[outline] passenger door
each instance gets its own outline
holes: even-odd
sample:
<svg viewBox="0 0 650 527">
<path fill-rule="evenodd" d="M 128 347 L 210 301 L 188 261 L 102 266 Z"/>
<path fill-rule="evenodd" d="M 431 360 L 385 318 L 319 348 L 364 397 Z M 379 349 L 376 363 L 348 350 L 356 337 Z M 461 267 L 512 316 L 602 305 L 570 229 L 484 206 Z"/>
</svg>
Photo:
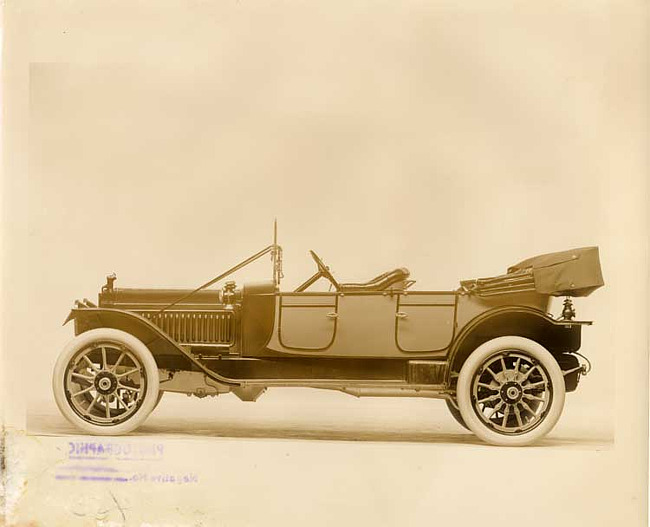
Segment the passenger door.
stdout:
<svg viewBox="0 0 650 527">
<path fill-rule="evenodd" d="M 354 292 L 341 294 L 338 301 L 338 326 L 335 342 L 331 349 L 338 355 L 359 358 L 380 358 L 395 357 L 401 355 L 396 348 L 394 334 L 395 328 L 394 324 L 397 295 L 380 291 L 378 292 Z"/>
<path fill-rule="evenodd" d="M 303 351 L 318 351 L 325 350 L 331 346 L 334 340 L 337 328 L 338 304 L 336 293 L 302 293 L 280 293 L 279 303 L 278 339 L 281 346 L 288 349 Z"/>
<path fill-rule="evenodd" d="M 395 317 L 395 326 L 396 344 L 401 352 L 432 352 L 444 350 L 450 345 L 454 335 L 457 297 L 454 293 L 440 292 L 410 292 L 399 295 Z"/>
</svg>

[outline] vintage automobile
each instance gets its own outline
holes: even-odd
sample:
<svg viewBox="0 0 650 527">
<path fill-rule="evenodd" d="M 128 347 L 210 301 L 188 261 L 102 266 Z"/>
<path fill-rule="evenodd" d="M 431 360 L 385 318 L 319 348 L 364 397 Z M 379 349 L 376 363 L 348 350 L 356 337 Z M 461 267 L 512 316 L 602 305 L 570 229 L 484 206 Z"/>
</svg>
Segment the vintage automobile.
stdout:
<svg viewBox="0 0 650 527">
<path fill-rule="evenodd" d="M 65 417 L 84 432 L 102 435 L 125 434 L 137 428 L 155 408 L 164 392 L 180 392 L 201 397 L 232 393 L 244 401 L 254 401 L 269 387 L 306 387 L 336 390 L 355 396 L 424 397 L 444 399 L 454 419 L 487 443 L 513 446 L 530 444 L 547 434 L 559 419 L 567 392 L 574 391 L 591 366 L 579 352 L 582 326 L 592 322 L 576 320 L 571 297 L 585 297 L 604 284 L 597 247 L 586 247 L 534 257 L 518 263 L 499 276 L 461 281 L 458 289 L 446 291 L 414 290 L 407 268 L 393 269 L 362 283 L 347 283 L 335 276 L 316 253 L 309 251 L 318 270 L 294 291 L 281 291 L 282 255 L 275 228 L 273 243 L 244 261 L 194 290 L 115 288 L 115 275 L 109 275 L 96 304 L 86 299 L 76 302 L 65 323 L 74 320 L 75 337 L 63 350 L 54 368 L 53 387 L 56 403 Z M 273 263 L 272 280 L 238 286 L 229 280 L 219 289 L 209 288 L 250 263 L 270 253 Z M 567 297 L 557 318 L 547 313 L 552 297 Z M 321 277 L 330 282 L 330 292 L 307 290 Z"/>
</svg>

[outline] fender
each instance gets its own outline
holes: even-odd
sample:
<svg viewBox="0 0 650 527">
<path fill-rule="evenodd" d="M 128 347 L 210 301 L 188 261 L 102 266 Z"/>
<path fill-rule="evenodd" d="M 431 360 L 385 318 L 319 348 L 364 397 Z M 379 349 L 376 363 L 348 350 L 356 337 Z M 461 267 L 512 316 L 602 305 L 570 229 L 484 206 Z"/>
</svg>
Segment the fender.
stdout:
<svg viewBox="0 0 650 527">
<path fill-rule="evenodd" d="M 526 337 L 540 343 L 554 355 L 577 351 L 581 345 L 581 325 L 591 325 L 591 321 L 559 320 L 554 319 L 546 313 L 534 308 L 523 306 L 493 308 L 479 315 L 466 324 L 452 345 L 449 356 L 449 376 L 454 372 L 459 372 L 462 365 L 474 349 L 487 340 L 501 336 L 514 335 Z"/>
<path fill-rule="evenodd" d="M 75 320 L 75 336 L 91 329 L 105 327 L 117 329 L 127 332 L 142 341 L 149 349 L 159 365 L 165 361 L 165 357 L 176 359 L 183 357 L 202 371 L 212 379 L 226 385 L 233 386 L 241 386 L 239 381 L 222 376 L 202 364 L 188 351 L 179 345 L 164 332 L 143 317 L 132 312 L 110 308 L 86 307 L 82 308 L 73 308 L 63 324 L 67 324 L 70 320 Z"/>
</svg>

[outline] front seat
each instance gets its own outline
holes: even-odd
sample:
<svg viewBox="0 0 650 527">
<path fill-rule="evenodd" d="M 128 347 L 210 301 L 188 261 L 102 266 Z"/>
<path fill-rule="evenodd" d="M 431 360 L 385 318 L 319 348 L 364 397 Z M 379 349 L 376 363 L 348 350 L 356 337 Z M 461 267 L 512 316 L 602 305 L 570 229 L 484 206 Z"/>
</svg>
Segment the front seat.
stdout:
<svg viewBox="0 0 650 527">
<path fill-rule="evenodd" d="M 398 268 L 377 276 L 369 281 L 361 283 L 339 283 L 339 292 L 375 291 L 382 291 L 387 289 L 392 285 L 406 280 L 410 274 L 409 270 L 405 268 Z"/>
</svg>

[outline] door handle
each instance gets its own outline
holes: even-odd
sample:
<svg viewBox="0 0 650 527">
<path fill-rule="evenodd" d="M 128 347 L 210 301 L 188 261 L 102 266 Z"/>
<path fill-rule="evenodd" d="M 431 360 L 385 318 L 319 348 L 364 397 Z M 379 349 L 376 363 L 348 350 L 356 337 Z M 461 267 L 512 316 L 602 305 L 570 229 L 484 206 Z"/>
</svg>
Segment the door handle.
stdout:
<svg viewBox="0 0 650 527">
<path fill-rule="evenodd" d="M 394 315 L 398 318 L 404 319 L 408 317 L 408 314 L 404 312 L 396 312 L 396 315 Z"/>
<path fill-rule="evenodd" d="M 326 316 L 331 319 L 336 319 L 338 316 L 339 315 L 335 312 L 328 312 Z"/>
</svg>

